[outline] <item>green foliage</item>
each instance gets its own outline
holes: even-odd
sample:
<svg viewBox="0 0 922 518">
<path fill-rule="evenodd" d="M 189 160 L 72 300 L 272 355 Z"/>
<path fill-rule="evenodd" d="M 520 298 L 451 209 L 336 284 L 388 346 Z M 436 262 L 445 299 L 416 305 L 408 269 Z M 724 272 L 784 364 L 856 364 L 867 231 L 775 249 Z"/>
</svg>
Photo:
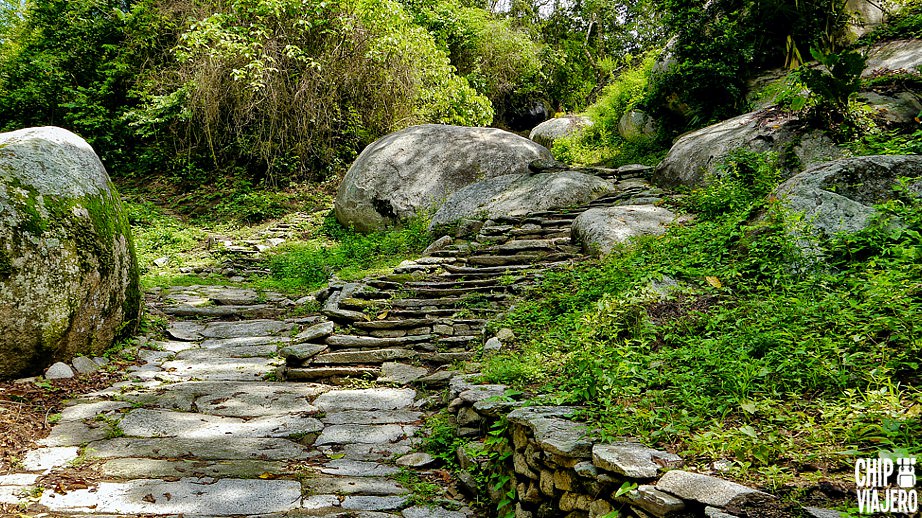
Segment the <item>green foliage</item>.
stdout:
<svg viewBox="0 0 922 518">
<path fill-rule="evenodd" d="M 493 114 L 488 101 L 470 88 L 465 80 L 455 75 L 447 57 L 435 45 L 430 35 L 412 24 L 404 10 L 392 0 L 346 0 L 323 2 L 304 0 L 238 0 L 194 11 L 193 22 L 184 29 L 173 52 L 176 62 L 169 73 L 154 77 L 143 108 L 130 114 L 135 124 L 147 134 L 166 132 L 181 151 L 198 158 L 199 163 L 221 168 L 235 167 L 248 172 L 250 178 L 278 181 L 290 178 L 320 178 L 353 159 L 361 148 L 385 133 L 418 122 L 482 125 L 490 122 Z"/>
<path fill-rule="evenodd" d="M 412 14 L 416 23 L 429 31 L 440 48 L 448 54 L 452 64 L 471 86 L 489 99 L 500 117 L 521 98 L 526 98 L 539 89 L 542 82 L 542 48 L 526 32 L 513 26 L 511 21 L 500 17 L 480 7 L 465 6 L 460 0 L 443 0 L 436 2 L 413 0 L 401 0 Z"/>
<path fill-rule="evenodd" d="M 423 217 L 412 220 L 401 228 L 362 234 L 343 227 L 330 214 L 319 232 L 319 240 L 280 247 L 280 251 L 269 259 L 269 266 L 272 272 L 272 278 L 266 283 L 267 287 L 279 286 L 283 289 L 306 289 L 315 288 L 327 282 L 331 274 L 335 273 L 340 277 L 346 279 L 362 277 L 370 270 L 396 266 L 401 261 L 419 254 L 429 244 L 428 223 Z"/>
<path fill-rule="evenodd" d="M 487 358 L 483 369 L 489 379 L 545 392 L 547 402 L 582 404 L 587 419 L 610 437 L 632 436 L 663 445 L 673 445 L 695 462 L 731 457 L 746 476 L 778 479 L 784 473 L 769 473 L 765 467 L 791 461 L 836 465 L 842 450 L 873 452 L 880 448 L 921 448 L 919 371 L 922 301 L 919 297 L 922 201 L 907 194 L 880 208 L 881 215 L 866 231 L 822 244 L 830 261 L 825 265 L 802 253 L 796 240 L 806 238 L 795 217 L 764 196 L 778 175 L 770 157 L 736 155 L 710 186 L 687 197 L 687 208 L 702 211 L 694 222 L 672 227 L 664 237 L 645 237 L 619 249 L 601 263 L 548 274 L 538 291 L 516 306 L 501 324 L 516 329 L 522 349 Z"/>
<path fill-rule="evenodd" d="M 458 469 L 457 448 L 464 444 L 464 440 L 457 436 L 455 429 L 447 413 L 443 412 L 432 415 L 426 419 L 424 426 L 425 432 L 422 445 L 423 449 L 450 468 Z"/>
<path fill-rule="evenodd" d="M 895 14 L 884 24 L 880 26 L 867 35 L 859 39 L 858 43 L 862 45 L 868 45 L 884 40 L 907 39 L 918 39 L 922 38 L 922 1 L 916 0 L 910 0 L 900 7 Z"/>
<path fill-rule="evenodd" d="M 623 115 L 639 106 L 646 96 L 650 74 L 656 60 L 657 52 L 651 51 L 630 66 L 625 66 L 616 80 L 605 87 L 598 101 L 588 108 L 587 113 L 594 123 L 580 134 L 555 141 L 553 150 L 556 157 L 564 162 L 588 164 L 603 163 L 614 166 L 635 163 L 654 165 L 662 159 L 667 147 L 661 140 L 659 134 L 652 137 L 639 136 L 628 140 L 620 136 L 618 132 L 619 121 Z"/>
<path fill-rule="evenodd" d="M 796 66 L 803 62 L 806 49 L 815 48 L 831 51 L 845 22 L 844 3 L 833 0 L 773 0 L 765 2 L 750 0 L 719 0 L 705 4 L 691 0 L 659 0 L 656 5 L 667 14 L 666 24 L 676 35 L 665 70 L 656 75 L 648 102 L 657 116 L 679 127 L 700 127 L 714 120 L 738 114 L 745 107 L 746 80 L 752 71 L 783 65 Z"/>
<path fill-rule="evenodd" d="M 886 132 L 865 134 L 854 140 L 844 143 L 845 147 L 857 155 L 893 155 L 922 154 L 922 128 L 912 133 L 904 133 L 897 130 Z"/>
</svg>

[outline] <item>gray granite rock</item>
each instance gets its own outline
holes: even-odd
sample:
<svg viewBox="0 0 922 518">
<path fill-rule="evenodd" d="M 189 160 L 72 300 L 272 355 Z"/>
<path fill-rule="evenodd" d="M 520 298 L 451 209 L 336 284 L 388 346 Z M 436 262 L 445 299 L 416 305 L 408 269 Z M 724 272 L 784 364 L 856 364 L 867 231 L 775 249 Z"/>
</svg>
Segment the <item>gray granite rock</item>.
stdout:
<svg viewBox="0 0 922 518">
<path fill-rule="evenodd" d="M 293 328 L 294 324 L 273 320 L 249 320 L 251 321 L 228 322 L 221 322 L 209 324 L 201 331 L 202 336 L 209 338 L 216 338 L 223 339 L 243 337 L 260 337 L 276 335 L 289 331 Z"/>
<path fill-rule="evenodd" d="M 358 461 L 350 459 L 335 459 L 326 463 L 318 470 L 323 474 L 339 476 L 350 476 L 352 477 L 359 476 L 384 477 L 394 475 L 400 472 L 398 468 L 375 462 Z"/>
<path fill-rule="evenodd" d="M 686 500 L 691 500 L 715 507 L 724 507 L 732 500 L 741 495 L 759 492 L 754 489 L 721 479 L 709 476 L 678 470 L 666 472 L 656 485 L 656 489 L 676 496 Z"/>
<path fill-rule="evenodd" d="M 83 356 L 78 356 L 72 359 L 72 363 L 74 370 L 81 374 L 89 374 L 95 372 L 99 369 L 99 365 L 94 361 L 90 358 Z"/>
<path fill-rule="evenodd" d="M 88 444 L 87 457 L 104 459 L 113 458 L 141 457 L 160 459 L 185 458 L 196 458 L 206 460 L 226 460 L 245 459 L 289 461 L 308 457 L 308 450 L 299 444 L 286 439 L 272 438 L 229 438 L 224 437 L 216 439 L 152 438 L 147 439 L 129 438 L 120 438 L 98 441 Z"/>
<path fill-rule="evenodd" d="M 632 237 L 648 235 L 660 235 L 666 233 L 666 228 L 675 218 L 675 214 L 667 209 L 651 205 L 629 205 L 623 206 L 591 208 L 578 216 L 574 221 L 571 228 L 572 240 L 590 254 L 597 257 L 606 257 L 616 244 L 626 242 Z"/>
<path fill-rule="evenodd" d="M 592 443 L 587 439 L 588 428 L 583 424 L 564 419 L 573 413 L 573 409 L 568 407 L 526 407 L 517 409 L 509 414 L 508 418 L 511 422 L 528 427 L 532 432 L 536 441 L 547 451 L 561 456 L 573 458 L 591 458 Z"/>
<path fill-rule="evenodd" d="M 382 365 L 382 375 L 379 381 L 386 382 L 404 384 L 410 383 L 424 377 L 429 373 L 429 369 L 396 362 L 387 362 Z"/>
<path fill-rule="evenodd" d="M 400 466 L 416 468 L 424 468 L 429 467 L 435 464 L 436 460 L 432 455 L 422 452 L 416 452 L 400 457 L 395 463 Z"/>
<path fill-rule="evenodd" d="M 593 464 L 597 467 L 618 474 L 632 478 L 645 479 L 651 479 L 657 477 L 661 469 L 668 467 L 677 467 L 683 460 L 677 455 L 654 449 L 635 443 L 617 443 L 608 445 L 598 444 L 594 445 L 592 449 Z"/>
<path fill-rule="evenodd" d="M 371 389 L 345 390 L 331 391 L 321 395 L 314 401 L 314 405 L 326 412 L 333 412 L 349 410 L 393 410 L 410 407 L 413 403 L 416 393 L 413 389 L 373 388 Z"/>
<path fill-rule="evenodd" d="M 615 498 L 616 501 L 638 507 L 658 517 L 668 516 L 684 510 L 686 506 L 683 500 L 658 490 L 654 486 L 642 485 L 636 489 L 625 494 L 620 497 Z"/>
<path fill-rule="evenodd" d="M 303 343 L 289 345 L 279 350 L 279 354 L 290 362 L 303 362 L 312 358 L 328 349 L 328 346 L 323 344 Z"/>
<path fill-rule="evenodd" d="M 315 442 L 315 446 L 330 444 L 376 444 L 393 443 L 411 435 L 416 427 L 395 424 L 375 425 L 351 424 L 349 425 L 331 425 L 326 427 Z"/>
<path fill-rule="evenodd" d="M 295 342 L 308 342 L 322 339 L 333 334 L 334 330 L 334 323 L 327 321 L 309 327 L 297 334 L 294 338 Z"/>
<path fill-rule="evenodd" d="M 45 378 L 50 380 L 55 379 L 69 379 L 75 377 L 74 371 L 66 363 L 60 362 L 56 362 L 47 369 L 44 374 Z"/>
</svg>

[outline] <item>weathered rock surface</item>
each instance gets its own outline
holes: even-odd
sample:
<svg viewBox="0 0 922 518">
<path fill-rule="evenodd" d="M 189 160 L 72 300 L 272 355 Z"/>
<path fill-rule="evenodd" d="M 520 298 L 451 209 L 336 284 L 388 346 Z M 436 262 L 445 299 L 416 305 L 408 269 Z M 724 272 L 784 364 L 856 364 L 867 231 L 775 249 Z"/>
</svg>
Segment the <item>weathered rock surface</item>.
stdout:
<svg viewBox="0 0 922 518">
<path fill-rule="evenodd" d="M 654 136 L 657 130 L 657 126 L 656 122 L 650 115 L 643 111 L 639 110 L 630 110 L 622 115 L 618 124 L 618 132 L 620 136 L 629 141 L 637 141 L 650 138 Z"/>
<path fill-rule="evenodd" d="M 128 223 L 116 190 L 95 152 L 83 139 L 61 128 L 43 127 L 0 134 L 0 300 L 0 378 L 37 373 L 56 360 L 69 359 L 79 353 L 97 355 L 119 338 L 135 330 L 140 308 L 137 265 Z"/>
<path fill-rule="evenodd" d="M 529 132 L 529 139 L 545 147 L 550 148 L 557 139 L 577 134 L 587 127 L 592 126 L 592 120 L 586 117 L 574 115 L 554 118 L 541 123 Z"/>
<path fill-rule="evenodd" d="M 657 235 L 665 233 L 667 225 L 674 220 L 675 215 L 667 209 L 650 205 L 629 205 L 627 206 L 596 208 L 587 210 L 575 219 L 571 227 L 572 239 L 591 255 L 603 257 L 609 254 L 614 246 L 635 236 L 646 235 Z"/>
<path fill-rule="evenodd" d="M 873 46 L 868 52 L 865 70 L 861 73 L 864 78 L 882 71 L 895 71 L 902 70 L 919 73 L 922 69 L 922 39 L 908 39 L 883 42 Z"/>
<path fill-rule="evenodd" d="M 335 213 L 339 222 L 346 226 L 353 226 L 360 231 L 376 230 L 425 212 L 434 210 L 449 196 L 462 187 L 487 178 L 506 175 L 527 173 L 529 161 L 552 157 L 547 149 L 527 139 L 498 129 L 462 127 L 430 124 L 411 127 L 383 137 L 366 148 L 350 168 L 339 189 L 335 204 Z"/>
<path fill-rule="evenodd" d="M 709 175 L 715 174 L 723 160 L 733 151 L 741 148 L 758 152 L 772 151 L 782 153 L 793 152 L 804 167 L 817 163 L 841 157 L 841 151 L 826 137 L 815 131 L 807 130 L 799 119 L 791 115 L 784 115 L 774 107 L 741 115 L 698 130 L 687 133 L 677 140 L 665 158 L 657 167 L 652 177 L 653 184 L 667 187 L 704 185 Z"/>
<path fill-rule="evenodd" d="M 910 187 L 917 195 L 922 195 L 922 155 L 888 155 L 859 157 L 838 160 L 818 165 L 791 178 L 778 187 L 774 194 L 793 211 L 803 212 L 806 220 L 822 235 L 829 236 L 841 231 L 852 232 L 864 228 L 874 211 L 873 205 L 893 197 L 893 188 L 901 176 L 916 179 Z"/>
<path fill-rule="evenodd" d="M 542 173 L 531 175 L 507 175 L 489 179 L 464 187 L 449 197 L 433 217 L 430 229 L 454 226 L 463 220 L 483 220 L 504 217 L 522 216 L 530 212 L 542 211 L 587 203 L 614 190 L 614 186 L 610 181 L 594 176 L 572 171 L 555 173 Z"/>
<path fill-rule="evenodd" d="M 686 499 L 717 507 L 723 507 L 736 498 L 748 494 L 757 493 L 756 490 L 731 482 L 713 477 L 679 470 L 675 470 L 666 473 L 656 484 L 656 489 Z"/>
</svg>

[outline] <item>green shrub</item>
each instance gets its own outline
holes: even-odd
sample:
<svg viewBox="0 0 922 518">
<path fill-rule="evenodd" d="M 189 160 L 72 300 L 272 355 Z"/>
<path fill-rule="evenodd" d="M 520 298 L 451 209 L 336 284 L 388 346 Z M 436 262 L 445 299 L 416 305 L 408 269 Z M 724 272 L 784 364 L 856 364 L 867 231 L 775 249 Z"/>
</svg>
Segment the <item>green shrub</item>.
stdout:
<svg viewBox="0 0 922 518">
<path fill-rule="evenodd" d="M 619 121 L 624 114 L 640 106 L 646 95 L 651 72 L 656 60 L 657 52 L 653 51 L 648 53 L 631 66 L 626 66 L 615 80 L 604 89 L 598 101 L 589 107 L 586 114 L 590 117 L 594 124 L 584 130 L 581 134 L 555 141 L 553 151 L 555 156 L 560 160 L 571 163 L 592 164 L 602 163 L 613 166 L 635 163 L 656 165 L 665 154 L 667 146 L 661 139 L 661 133 L 649 138 L 641 137 L 629 141 L 621 137 L 618 132 Z"/>
<path fill-rule="evenodd" d="M 419 254 L 429 244 L 428 221 L 422 218 L 413 219 L 401 228 L 362 234 L 343 227 L 330 214 L 320 230 L 317 240 L 284 246 L 268 260 L 272 276 L 266 286 L 275 285 L 290 291 L 316 288 L 326 283 L 331 275 L 335 273 L 342 279 L 359 278 L 367 274 L 369 270 L 396 266 L 399 262 Z"/>
<path fill-rule="evenodd" d="M 136 124 L 146 132 L 165 131 L 183 152 L 213 160 L 212 166 L 226 169 L 232 166 L 249 172 L 249 178 L 282 181 L 292 178 L 321 178 L 334 168 L 349 162 L 364 146 L 384 134 L 413 123 L 428 122 L 481 125 L 489 123 L 493 114 L 488 101 L 470 88 L 465 80 L 455 75 L 446 55 L 437 49 L 430 35 L 413 24 L 400 5 L 390 0 L 343 0 L 335 2 L 314 2 L 307 0 L 239 0 L 192 10 L 192 23 L 183 31 L 174 52 L 177 65 L 153 78 L 146 105 L 132 115 Z"/>
<path fill-rule="evenodd" d="M 654 78 L 648 103 L 659 117 L 680 129 L 701 127 L 711 122 L 738 114 L 745 108 L 746 79 L 757 70 L 785 65 L 796 66 L 802 63 L 810 47 L 833 51 L 845 25 L 844 3 L 833 0 L 774 0 L 763 2 L 752 0 L 719 0 L 702 5 L 693 0 L 657 0 L 657 6 L 666 14 L 666 24 L 676 36 L 670 49 L 669 66 Z"/>
</svg>

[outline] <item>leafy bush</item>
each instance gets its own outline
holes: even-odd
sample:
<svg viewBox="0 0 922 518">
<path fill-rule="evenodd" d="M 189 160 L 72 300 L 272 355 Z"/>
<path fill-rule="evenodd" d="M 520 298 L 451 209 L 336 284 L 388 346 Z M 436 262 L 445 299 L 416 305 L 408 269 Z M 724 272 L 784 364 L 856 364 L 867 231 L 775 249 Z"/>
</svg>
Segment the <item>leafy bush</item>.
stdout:
<svg viewBox="0 0 922 518">
<path fill-rule="evenodd" d="M 662 159 L 667 147 L 659 135 L 648 138 L 642 137 L 629 141 L 621 137 L 618 132 L 619 122 L 623 115 L 639 106 L 646 96 L 651 72 L 656 60 L 657 53 L 653 51 L 648 53 L 631 66 L 626 66 L 615 80 L 604 89 L 598 101 L 589 107 L 586 114 L 591 118 L 594 124 L 578 135 L 557 140 L 554 145 L 554 155 L 564 162 L 589 164 L 604 163 L 615 166 L 632 163 L 640 163 L 654 165 Z"/>
<path fill-rule="evenodd" d="M 752 71 L 784 65 L 796 66 L 802 63 L 808 49 L 815 48 L 831 51 L 845 23 L 844 3 L 833 0 L 774 0 L 763 2 L 752 0 L 719 0 L 705 4 L 690 0 L 659 0 L 656 5 L 667 14 L 666 24 L 677 35 L 668 52 L 665 69 L 654 77 L 649 103 L 659 117 L 681 128 L 703 126 L 712 121 L 738 114 L 745 106 L 745 82 Z"/>
<path fill-rule="evenodd" d="M 402 8 L 391 0 L 345 0 L 334 2 L 315 2 L 307 0 L 237 0 L 192 11 L 194 21 L 184 30 L 174 51 L 177 64 L 172 71 L 155 76 L 145 107 L 132 114 L 136 124 L 149 134 L 163 127 L 182 151 L 201 157 L 209 157 L 217 168 L 240 167 L 254 179 L 321 178 L 331 167 L 348 163 L 362 147 L 386 133 L 420 121 L 478 125 L 489 123 L 493 115 L 488 101 L 471 89 L 464 79 L 456 76 L 448 60 L 424 30 L 414 26 Z"/>
<path fill-rule="evenodd" d="M 502 18 L 482 8 L 469 6 L 458 0 L 442 0 L 435 2 L 416 0 L 401 0 L 412 14 L 416 23 L 425 28 L 432 34 L 438 46 L 448 54 L 452 64 L 474 89 L 489 98 L 500 120 L 511 105 L 515 104 L 519 98 L 528 96 L 541 86 L 543 81 L 542 66 L 542 48 L 526 32 L 513 26 L 510 20 Z"/>
<path fill-rule="evenodd" d="M 372 269 L 396 266 L 399 262 L 418 254 L 429 244 L 428 221 L 419 218 L 409 221 L 405 227 L 366 234 L 361 234 L 343 227 L 330 214 L 319 232 L 319 236 L 322 240 L 280 247 L 280 251 L 268 260 L 273 279 L 266 286 L 277 286 L 287 290 L 316 288 L 327 282 L 330 276 L 335 273 L 340 277 L 346 279 L 362 277 Z"/>
</svg>

